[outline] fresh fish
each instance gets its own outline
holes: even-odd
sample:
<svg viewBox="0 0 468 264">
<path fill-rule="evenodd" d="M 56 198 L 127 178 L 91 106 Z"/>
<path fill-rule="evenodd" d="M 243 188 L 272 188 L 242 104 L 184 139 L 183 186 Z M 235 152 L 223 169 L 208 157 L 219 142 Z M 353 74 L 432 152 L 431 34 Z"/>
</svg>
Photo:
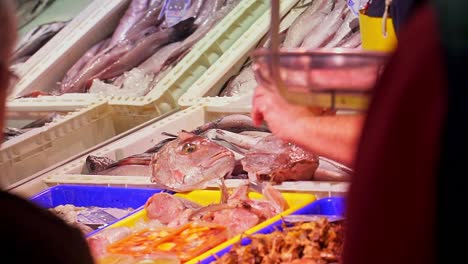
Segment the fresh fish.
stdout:
<svg viewBox="0 0 468 264">
<path fill-rule="evenodd" d="M 175 42 L 169 44 L 165 46 L 160 49 L 149 58 L 137 67 L 142 70 L 146 73 L 154 73 L 156 74 L 160 72 L 162 68 L 164 63 L 167 61 L 171 54 L 172 50 L 176 49 L 183 43 L 181 41 Z M 116 86 L 121 86 L 117 84 L 119 83 L 115 83 Z"/>
<path fill-rule="evenodd" d="M 67 82 L 62 82 L 60 89 L 61 93 L 80 92 L 85 92 L 92 82 L 93 78 L 102 79 L 107 79 L 112 78 L 128 69 L 132 68 L 140 63 L 153 53 L 159 47 L 164 44 L 184 38 L 193 31 L 193 17 L 181 22 L 173 27 L 166 30 L 153 33 L 136 43 L 126 43 L 122 45 L 117 45 L 98 58 L 89 63 L 82 71 L 73 78 Z"/>
<path fill-rule="evenodd" d="M 301 46 L 310 49 L 318 48 L 327 43 L 333 36 L 339 28 L 343 22 L 343 15 L 351 11 L 346 7 L 346 1 L 340 1 L 336 3 L 335 7 L 323 20 L 320 24 L 320 27 L 315 27 L 312 31 L 308 32 L 307 36 L 302 43 Z"/>
<path fill-rule="evenodd" d="M 209 5 L 210 1 L 206 1 L 202 8 L 200 16 L 196 18 L 195 23 L 198 26 L 196 31 L 182 42 L 182 44 L 172 51 L 168 58 L 165 62 L 163 68 L 168 67 L 171 63 L 180 58 L 182 54 L 186 53 L 193 45 L 207 34 L 214 26 L 217 23 L 229 13 L 235 6 L 239 2 L 235 1 L 231 1 L 229 5 L 222 6 L 223 1 L 214 0 L 214 5 Z"/>
<path fill-rule="evenodd" d="M 149 0 L 132 0 L 129 6 L 114 32 L 110 41 L 109 45 L 112 46 L 116 45 L 119 42 L 125 40 L 128 31 L 139 21 L 144 17 L 151 3 Z"/>
<path fill-rule="evenodd" d="M 227 149 L 200 136 L 188 132 L 182 131 L 175 140 L 168 143 L 154 155 L 151 162 L 152 172 L 151 181 L 174 191 L 190 191 L 198 188 L 202 188 L 210 181 L 217 179 L 223 178 L 228 175 L 233 171 L 235 163 L 234 155 Z"/>
<path fill-rule="evenodd" d="M 304 11 L 302 15 L 298 17 L 289 29 L 284 40 L 283 47 L 288 48 L 292 48 L 299 47 L 308 34 L 315 28 L 320 25 L 325 15 L 329 13 L 332 9 L 335 0 L 314 0 L 310 6 Z"/>
<path fill-rule="evenodd" d="M 361 43 L 361 36 L 360 32 L 355 32 L 350 36 L 342 40 L 338 45 L 338 47 L 347 48 L 354 48 L 358 47 Z"/>
<path fill-rule="evenodd" d="M 116 176 L 120 175 L 124 176 L 129 175 L 140 175 L 141 171 L 146 171 L 146 167 L 150 164 L 153 154 L 158 152 L 168 143 L 177 139 L 177 135 L 168 135 L 168 138 L 161 141 L 144 153 L 131 156 L 117 161 L 104 157 L 88 156 L 86 160 L 86 167 L 89 173 L 93 174 L 114 175 L 113 173 L 125 173 L 123 174 L 116 174 Z M 237 114 L 225 116 L 198 127 L 190 132 L 191 134 L 200 135 L 210 130 L 217 129 L 229 132 L 239 133 L 245 131 L 251 131 L 266 132 L 270 130 L 264 126 L 258 127 L 254 125 L 251 118 L 245 115 Z M 114 169 L 121 166 L 125 167 L 121 170 L 115 171 Z"/>
<path fill-rule="evenodd" d="M 143 17 L 136 23 L 130 28 L 128 30 L 124 35 L 121 41 L 128 41 L 132 42 L 144 36 L 144 32 L 148 30 L 148 28 L 152 28 L 157 29 L 153 32 L 159 31 L 158 26 L 163 22 L 158 17 L 160 12 L 162 8 L 162 1 L 161 0 L 157 1 L 153 1 Z"/>
<path fill-rule="evenodd" d="M 16 0 L 15 3 L 16 3 L 18 22 L 18 27 L 21 28 L 35 18 L 54 2 L 54 0 Z"/>
<path fill-rule="evenodd" d="M 188 200 L 164 193 L 159 193 L 152 196 L 145 205 L 149 220 L 156 220 L 170 227 L 178 227 L 190 222 L 201 223 L 208 223 L 220 225 L 226 227 L 230 237 L 240 234 L 250 228 L 265 220 L 270 218 L 285 210 L 289 207 L 286 201 L 280 192 L 270 186 L 265 188 L 263 192 L 264 199 L 260 200 L 253 200 L 248 197 L 249 186 L 245 185 L 234 190 L 232 194 L 227 197 L 226 203 L 222 204 L 213 204 L 202 207 Z"/>
<path fill-rule="evenodd" d="M 145 209 L 147 210 L 147 214 L 148 218 L 157 220 L 163 224 L 167 225 L 173 221 L 181 215 L 184 211 L 188 209 L 193 210 L 201 208 L 201 206 L 197 204 L 186 199 L 181 198 L 165 193 L 157 193 L 150 197 L 145 204 Z"/>
<path fill-rule="evenodd" d="M 3 131 L 3 142 L 6 141 L 10 140 L 20 135 L 25 133 L 27 131 L 25 131 L 21 129 L 15 128 L 11 128 L 5 127 Z"/>
<path fill-rule="evenodd" d="M 329 42 L 323 47 L 328 48 L 340 47 L 338 44 L 348 36 L 352 35 L 355 32 L 359 30 L 359 19 L 356 17 L 354 15 L 351 11 L 347 11 L 344 21 L 341 26 L 335 34 L 332 40 Z"/>
<path fill-rule="evenodd" d="M 262 139 L 247 153 L 242 161 L 243 168 L 248 172 L 250 180 L 255 182 L 260 181 L 271 181 L 276 183 L 280 183 L 284 181 L 305 181 L 314 179 L 314 174 L 319 164 L 317 156 L 293 144 L 285 142 L 272 135 Z"/>
<path fill-rule="evenodd" d="M 316 171 L 314 176 L 314 180 L 323 181 L 349 181 L 353 173 L 353 170 L 341 164 L 329 159 L 323 157 L 319 157 L 319 165 Z"/>
<path fill-rule="evenodd" d="M 119 161 L 115 161 L 106 157 L 88 156 L 86 160 L 86 168 L 90 174 L 95 174 L 107 175 L 122 176 L 151 176 L 151 171 L 149 166 L 152 158 L 152 153 L 142 153 L 144 154 L 134 155 L 126 158 Z"/>
<path fill-rule="evenodd" d="M 46 124 L 51 122 L 61 116 L 57 113 L 51 113 L 26 125 L 21 128 L 24 129 L 28 129 L 41 127 L 45 125 Z"/>
<path fill-rule="evenodd" d="M 9 140 L 15 137 L 25 133 L 31 130 L 32 129 L 41 127 L 48 123 L 52 122 L 55 119 L 60 116 L 59 114 L 55 113 L 51 113 L 24 126 L 18 129 L 19 128 L 4 128 L 4 140 Z"/>
<path fill-rule="evenodd" d="M 108 38 L 97 43 L 90 48 L 68 71 L 62 81 L 63 83 L 67 83 L 71 81 L 73 77 L 77 75 L 84 67 L 86 67 L 93 57 L 94 57 L 100 52 L 108 47 L 110 43 L 111 39 L 109 38 Z"/>
<path fill-rule="evenodd" d="M 234 96 L 241 95 L 250 94 L 254 92 L 255 88 L 258 84 L 255 78 L 255 73 L 250 65 L 243 68 L 240 73 L 233 78 L 227 83 L 226 87 L 220 94 L 220 96 Z"/>
<path fill-rule="evenodd" d="M 69 21 L 63 22 L 53 22 L 41 25 L 35 28 L 26 34 L 20 41 L 14 53 L 13 57 L 14 63 L 16 63 L 22 60 L 26 57 L 30 57 L 54 36 L 63 28 L 67 25 Z"/>
<path fill-rule="evenodd" d="M 93 77 L 92 79 L 100 79 L 102 80 L 114 78 L 138 65 L 149 57 L 165 44 L 182 39 L 193 32 L 194 28 L 194 18 L 190 18 L 181 22 L 180 22 L 172 28 L 154 33 L 145 38 L 141 41 L 131 50 L 118 59 L 111 65 Z"/>
</svg>

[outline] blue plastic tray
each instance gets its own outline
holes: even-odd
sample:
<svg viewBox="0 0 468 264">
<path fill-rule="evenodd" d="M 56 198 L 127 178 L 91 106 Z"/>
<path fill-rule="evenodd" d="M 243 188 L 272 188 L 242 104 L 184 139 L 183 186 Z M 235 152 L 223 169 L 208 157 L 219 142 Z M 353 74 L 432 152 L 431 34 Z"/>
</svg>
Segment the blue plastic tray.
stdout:
<svg viewBox="0 0 468 264">
<path fill-rule="evenodd" d="M 345 208 L 345 201 L 343 197 L 330 197 L 317 200 L 291 214 L 295 215 L 300 214 L 300 215 L 307 214 L 334 215 L 343 216 Z M 279 220 L 264 228 L 254 233 L 258 233 L 267 234 L 273 232 L 282 226 L 282 220 Z M 209 257 L 199 262 L 199 263 L 203 264 L 207 264 L 213 262 L 217 258 L 213 255 Z M 232 245 L 216 253 L 217 257 L 220 257 L 229 252 L 232 247 Z M 250 244 L 250 239 L 246 238 L 241 240 L 241 245 L 245 246 L 246 245 Z"/>
<path fill-rule="evenodd" d="M 146 202 L 153 194 L 167 191 L 159 189 L 139 188 L 110 187 L 94 186 L 69 185 L 59 185 L 47 189 L 29 199 L 34 203 L 45 208 L 52 208 L 60 205 L 71 204 L 75 206 L 80 206 L 85 207 L 89 206 L 118 208 L 122 209 L 131 208 L 136 209 L 145 204 Z"/>
</svg>

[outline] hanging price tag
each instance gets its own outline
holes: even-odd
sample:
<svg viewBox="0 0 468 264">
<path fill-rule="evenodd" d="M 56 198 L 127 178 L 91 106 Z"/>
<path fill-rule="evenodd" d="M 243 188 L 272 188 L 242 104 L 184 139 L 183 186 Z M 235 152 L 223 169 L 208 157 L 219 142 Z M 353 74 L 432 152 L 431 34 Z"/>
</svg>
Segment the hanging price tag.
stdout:
<svg viewBox="0 0 468 264">
<path fill-rule="evenodd" d="M 362 0 L 346 0 L 348 8 L 352 11 L 355 16 L 359 16 L 359 11 L 365 7 L 366 1 Z"/>
<path fill-rule="evenodd" d="M 182 20 L 187 10 L 190 6 L 191 4 L 191 0 L 165 0 L 164 3 L 163 7 L 160 14 L 160 20 L 164 15 L 165 17 L 165 21 L 168 27 L 170 27 L 176 24 Z"/>
</svg>

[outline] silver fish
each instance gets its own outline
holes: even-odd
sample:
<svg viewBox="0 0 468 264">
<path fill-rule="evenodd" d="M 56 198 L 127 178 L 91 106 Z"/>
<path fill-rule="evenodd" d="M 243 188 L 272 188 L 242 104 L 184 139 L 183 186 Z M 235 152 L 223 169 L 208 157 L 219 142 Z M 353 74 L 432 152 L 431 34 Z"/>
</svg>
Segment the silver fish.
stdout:
<svg viewBox="0 0 468 264">
<path fill-rule="evenodd" d="M 315 27 L 312 31 L 308 32 L 307 36 L 304 40 L 301 46 L 309 49 L 318 48 L 329 40 L 336 32 L 343 22 L 342 16 L 345 11 L 350 12 L 346 5 L 346 1 L 339 1 L 335 6 L 335 7 L 323 20 L 320 24 L 320 27 Z"/>
<path fill-rule="evenodd" d="M 31 56 L 53 37 L 68 24 L 69 20 L 64 22 L 53 22 L 41 25 L 28 32 L 20 41 L 14 53 L 13 58 L 15 63 L 25 57 Z"/>
<path fill-rule="evenodd" d="M 331 10 L 333 5 L 333 0 L 315 0 L 310 7 L 305 10 L 302 15 L 299 16 L 291 26 L 288 31 L 284 41 L 283 46 L 287 48 L 292 48 L 299 47 L 310 31 L 319 25 L 323 19 L 324 15 L 328 14 Z"/>
<path fill-rule="evenodd" d="M 166 30 L 160 31 L 150 35 L 138 43 L 135 47 L 98 74 L 93 77 L 102 80 L 110 79 L 118 76 L 124 72 L 129 70 L 138 65 L 149 57 L 165 44 L 181 39 L 192 33 L 194 28 L 193 25 L 194 18 L 189 18 Z"/>
<path fill-rule="evenodd" d="M 150 56 L 156 49 L 169 42 L 176 41 L 185 37 L 193 31 L 193 17 L 181 22 L 173 27 L 166 30 L 153 33 L 135 43 L 125 43 L 114 47 L 107 51 L 101 56 L 90 61 L 86 67 L 78 74 L 68 82 L 62 82 L 60 89 L 61 93 L 80 92 L 85 92 L 92 83 L 92 79 L 101 79 L 101 80 L 113 78 L 137 65 Z"/>
<path fill-rule="evenodd" d="M 323 47 L 328 48 L 340 47 L 339 44 L 342 40 L 351 35 L 358 30 L 359 30 L 359 22 L 358 18 L 354 16 L 354 15 L 351 11 L 347 11 L 344 21 L 341 26 L 335 34 L 332 40 L 329 42 Z"/>
<path fill-rule="evenodd" d="M 110 47 L 125 39 L 128 31 L 139 21 L 144 17 L 148 9 L 151 2 L 148 0 L 132 0 L 128 8 L 119 23 L 113 34 L 110 43 Z"/>
<path fill-rule="evenodd" d="M 18 27 L 21 28 L 28 23 L 38 16 L 40 14 L 56 0 L 16 0 L 15 3 L 16 3 L 18 22 Z"/>
</svg>

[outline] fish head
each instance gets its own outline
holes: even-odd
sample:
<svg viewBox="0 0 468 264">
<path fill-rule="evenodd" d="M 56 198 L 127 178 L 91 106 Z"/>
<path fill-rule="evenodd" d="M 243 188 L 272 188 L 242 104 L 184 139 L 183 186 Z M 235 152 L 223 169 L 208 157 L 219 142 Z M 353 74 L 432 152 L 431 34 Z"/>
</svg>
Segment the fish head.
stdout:
<svg viewBox="0 0 468 264">
<path fill-rule="evenodd" d="M 250 181 L 270 181 L 278 183 L 285 181 L 311 180 L 318 166 L 318 157 L 315 155 L 292 143 L 286 142 L 272 135 L 265 137 L 246 153 L 245 157 L 241 161 L 244 170 L 248 172 Z"/>
<path fill-rule="evenodd" d="M 181 131 L 176 139 L 166 144 L 161 150 L 154 154 L 151 164 L 152 172 L 152 181 L 175 191 L 188 191 L 203 187 L 209 181 L 221 178 L 232 172 L 235 165 L 235 161 L 234 154 L 226 148 L 213 142 L 206 138 L 185 131 Z"/>
<path fill-rule="evenodd" d="M 197 27 L 194 22 L 195 22 L 195 18 L 194 17 L 190 17 L 186 19 L 181 21 L 175 25 L 173 27 L 172 35 L 170 36 L 174 39 L 172 40 L 178 41 L 186 38 L 192 34 L 197 28 Z"/>
</svg>

